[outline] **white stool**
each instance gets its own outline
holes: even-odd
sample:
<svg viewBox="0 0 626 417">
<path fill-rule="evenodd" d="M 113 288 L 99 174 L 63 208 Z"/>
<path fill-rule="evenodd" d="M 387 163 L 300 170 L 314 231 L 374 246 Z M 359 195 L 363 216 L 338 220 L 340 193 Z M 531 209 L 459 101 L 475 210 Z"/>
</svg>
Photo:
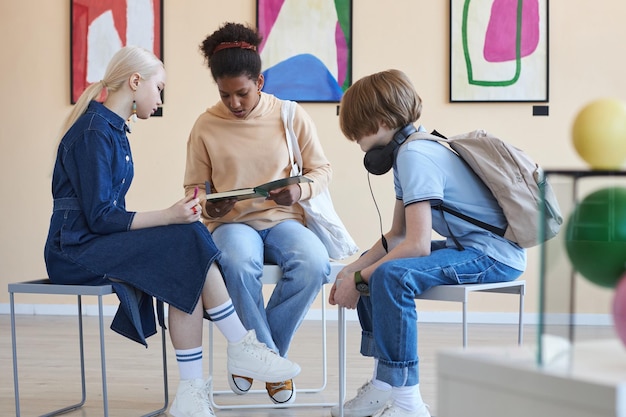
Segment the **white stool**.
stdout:
<svg viewBox="0 0 626 417">
<path fill-rule="evenodd" d="M 8 284 L 8 291 L 10 295 L 10 307 L 14 382 L 16 417 L 20 417 L 20 404 L 17 357 L 16 324 L 15 317 L 14 294 L 20 294 L 77 295 L 79 340 L 82 396 L 81 401 L 75 404 L 48 413 L 40 417 L 45 417 L 57 415 L 81 408 L 85 404 L 86 398 L 83 327 L 82 312 L 82 296 L 98 296 L 100 350 L 103 408 L 103 417 L 108 417 L 108 398 L 107 391 L 105 345 L 104 340 L 103 306 L 102 296 L 115 294 L 111 285 L 92 286 L 80 285 L 62 285 L 52 284 L 47 278 L 38 280 L 13 283 Z M 164 403 L 163 408 L 156 410 L 144 415 L 143 417 L 155 416 L 164 413 L 169 403 L 168 390 L 165 330 L 161 328 L 162 340 L 163 374 Z"/>
<path fill-rule="evenodd" d="M 516 280 L 517 281 L 477 284 L 442 285 L 431 288 L 415 298 L 418 299 L 457 302 L 462 302 L 462 325 L 463 329 L 462 336 L 463 347 L 467 347 L 468 341 L 467 335 L 468 331 L 467 316 L 467 306 L 469 294 L 473 292 L 483 292 L 507 294 L 514 294 L 519 296 L 518 337 L 518 344 L 521 345 L 523 340 L 523 314 L 525 290 L 525 280 Z"/>
<path fill-rule="evenodd" d="M 317 407 L 332 407 L 338 404 L 335 402 L 298 402 L 298 396 L 295 403 L 284 405 L 271 403 L 265 390 L 252 390 L 247 394 L 260 393 L 264 394 L 265 403 L 259 404 L 216 403 L 215 397 L 235 395 L 232 391 L 220 390 L 215 391 L 211 390 L 210 399 L 213 407 L 217 409 L 249 409 L 272 408 Z M 321 312 L 322 328 L 321 343 L 322 355 L 322 379 L 319 387 L 307 388 L 296 388 L 296 394 L 307 393 L 317 393 L 322 391 L 326 388 L 327 382 L 327 347 L 326 316 L 326 297 L 325 286 L 321 288 L 322 304 Z M 345 322 L 343 326 L 339 325 L 339 353 L 340 369 L 339 376 L 340 386 L 339 399 L 342 404 L 344 397 L 344 392 L 341 388 L 341 384 L 345 379 L 345 367 L 340 366 L 344 362 L 345 348 L 341 343 L 342 337 L 345 345 Z M 276 284 L 282 277 L 282 272 L 277 265 L 265 265 L 262 280 L 263 284 Z M 209 374 L 213 376 L 214 362 L 213 333 L 213 324 L 209 321 Z M 334 283 L 337 274 L 345 265 L 339 262 L 331 262 L 330 285 Z M 345 321 L 345 317 L 340 309 L 339 314 L 339 322 Z"/>
</svg>

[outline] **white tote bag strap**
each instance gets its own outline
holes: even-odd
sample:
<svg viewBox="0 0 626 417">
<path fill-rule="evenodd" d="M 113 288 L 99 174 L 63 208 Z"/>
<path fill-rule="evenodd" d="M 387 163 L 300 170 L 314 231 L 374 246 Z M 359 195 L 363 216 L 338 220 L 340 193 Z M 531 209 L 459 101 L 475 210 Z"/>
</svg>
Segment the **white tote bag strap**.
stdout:
<svg viewBox="0 0 626 417">
<path fill-rule="evenodd" d="M 358 252 L 358 248 L 339 217 L 334 208 L 328 187 L 313 199 L 298 202 L 304 210 L 307 227 L 317 235 L 325 246 L 331 258 L 341 260 Z M 292 175 L 302 175 L 302 167 L 303 163 L 300 149 L 293 126 L 293 122 L 295 114 L 296 102 L 285 100 L 281 107 L 281 115 L 285 128 L 287 144 L 290 156 L 290 161 L 292 168 Z"/>
<path fill-rule="evenodd" d="M 288 100 L 284 100 L 281 109 L 281 117 L 283 121 L 285 129 L 287 145 L 289 152 L 292 170 L 291 175 L 293 176 L 298 175 L 302 175 L 302 158 L 297 138 L 294 131 L 293 125 L 294 115 L 295 117 L 296 102 Z"/>
</svg>

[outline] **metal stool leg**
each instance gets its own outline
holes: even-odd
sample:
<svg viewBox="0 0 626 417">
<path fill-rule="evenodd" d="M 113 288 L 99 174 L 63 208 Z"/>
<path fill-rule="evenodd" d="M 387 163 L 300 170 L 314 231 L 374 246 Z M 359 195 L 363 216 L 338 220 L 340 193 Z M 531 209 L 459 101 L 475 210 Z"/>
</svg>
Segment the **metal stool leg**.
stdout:
<svg viewBox="0 0 626 417">
<path fill-rule="evenodd" d="M 466 348 L 467 346 L 468 341 L 467 330 L 468 327 L 467 322 L 467 302 L 463 302 L 462 305 L 462 318 L 463 322 L 462 324 L 463 328 L 462 333 L 462 337 L 463 347 Z"/>
<path fill-rule="evenodd" d="M 522 346 L 523 340 L 523 322 L 524 300 L 524 292 L 523 294 L 524 289 L 522 287 L 520 294 L 520 305 L 519 309 L 518 330 L 518 345 Z"/>
<path fill-rule="evenodd" d="M 80 403 L 76 404 L 75 408 L 79 408 L 83 406 L 86 400 L 86 380 L 84 346 L 84 331 L 82 309 L 82 299 L 81 295 L 77 295 L 78 326 L 79 336 L 79 352 L 81 375 L 81 384 L 82 398 Z"/>
<path fill-rule="evenodd" d="M 103 405 L 104 417 L 108 417 L 108 397 L 106 377 L 106 357 L 105 352 L 104 333 L 103 310 L 102 300 L 102 296 L 98 295 L 98 300 L 99 322 L 99 334 L 100 344 L 101 364 L 102 385 L 103 401 Z"/>
<path fill-rule="evenodd" d="M 166 344 L 165 329 L 161 328 L 162 351 L 163 369 L 164 393 L 164 403 L 163 407 L 157 410 L 151 412 L 142 416 L 143 417 L 151 417 L 163 414 L 167 409 L 169 402 L 168 385 L 167 362 Z"/>
<path fill-rule="evenodd" d="M 339 417 L 344 417 L 344 407 L 346 383 L 346 328 L 345 309 L 342 307 L 338 307 L 338 326 L 339 366 Z"/>
<path fill-rule="evenodd" d="M 82 393 L 80 402 L 42 415 L 41 417 L 49 417 L 69 412 L 77 409 L 83 406 L 86 400 L 86 389 L 85 376 L 84 353 L 83 331 L 82 314 L 82 303 L 81 296 L 78 295 L 77 303 L 78 309 L 79 345 L 80 354 L 81 376 L 81 385 Z M 14 298 L 14 293 L 10 291 L 10 303 L 11 325 L 13 361 L 14 382 L 16 417 L 21 417 L 19 389 L 18 367 L 17 360 L 17 352 L 16 329 L 15 317 Z"/>
<path fill-rule="evenodd" d="M 14 294 L 10 291 L 10 315 L 11 327 L 13 363 L 14 386 L 15 400 L 16 417 L 20 417 L 19 385 L 18 378 L 17 354 L 16 343 L 15 317 L 14 302 Z"/>
</svg>

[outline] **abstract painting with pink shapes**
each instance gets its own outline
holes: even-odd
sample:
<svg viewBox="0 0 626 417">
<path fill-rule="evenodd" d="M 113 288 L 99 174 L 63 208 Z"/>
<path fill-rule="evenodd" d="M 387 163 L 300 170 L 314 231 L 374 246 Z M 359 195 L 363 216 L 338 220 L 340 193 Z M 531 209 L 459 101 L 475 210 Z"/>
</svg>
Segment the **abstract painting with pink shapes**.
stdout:
<svg viewBox="0 0 626 417">
<path fill-rule="evenodd" d="M 263 66 L 262 70 L 265 80 L 263 91 L 271 93 L 280 98 L 303 102 L 339 102 L 344 92 L 351 84 L 351 40 L 352 0 L 318 0 L 314 1 L 294 0 L 257 0 L 257 28 L 264 38 L 259 50 Z"/>
<path fill-rule="evenodd" d="M 127 45 L 133 45 L 140 46 L 151 51 L 162 60 L 162 0 L 72 0 L 71 5 L 71 104 L 75 103 L 87 86 L 102 79 L 108 63 L 111 58 L 118 50 Z"/>
<path fill-rule="evenodd" d="M 521 101 L 544 102 L 548 101 L 548 0 L 451 0 L 450 33 L 450 101 Z"/>
</svg>

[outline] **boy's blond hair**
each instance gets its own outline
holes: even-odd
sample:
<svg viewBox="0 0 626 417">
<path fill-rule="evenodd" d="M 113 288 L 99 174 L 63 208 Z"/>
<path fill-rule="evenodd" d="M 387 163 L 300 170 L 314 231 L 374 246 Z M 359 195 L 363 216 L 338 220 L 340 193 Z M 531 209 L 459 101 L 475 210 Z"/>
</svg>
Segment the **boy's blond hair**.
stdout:
<svg viewBox="0 0 626 417">
<path fill-rule="evenodd" d="M 381 123 L 392 129 L 401 128 L 418 120 L 421 114 L 422 102 L 413 85 L 404 72 L 394 69 L 373 74 L 360 79 L 347 89 L 341 101 L 339 117 L 340 127 L 343 133 L 349 140 L 354 141 L 364 136 L 376 133 L 379 129 Z"/>
</svg>

